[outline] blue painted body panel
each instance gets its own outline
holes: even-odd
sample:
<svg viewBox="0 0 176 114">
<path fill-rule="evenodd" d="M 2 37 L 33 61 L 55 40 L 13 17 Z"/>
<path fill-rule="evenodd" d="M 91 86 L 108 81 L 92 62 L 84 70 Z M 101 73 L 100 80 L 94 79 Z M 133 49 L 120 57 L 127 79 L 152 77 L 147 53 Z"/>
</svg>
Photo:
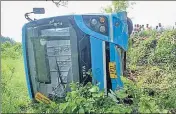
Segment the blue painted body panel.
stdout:
<svg viewBox="0 0 176 114">
<path fill-rule="evenodd" d="M 127 19 L 126 12 L 121 12 L 119 13 L 115 13 L 107 15 L 104 15 L 110 19 L 111 16 L 113 18 L 112 22 L 111 24 L 109 20 L 108 19 L 109 25 L 112 24 L 113 30 L 114 31 L 113 34 L 113 41 L 110 41 L 110 36 L 108 37 L 99 33 L 93 31 L 86 26 L 82 18 L 82 15 L 75 15 L 74 18 L 76 23 L 81 30 L 87 34 L 88 34 L 96 38 L 109 42 L 113 43 L 119 46 L 125 50 L 125 51 L 127 50 L 128 42 L 128 34 L 127 23 Z M 117 25 L 116 27 L 116 23 L 119 23 L 118 27 Z"/>
<path fill-rule="evenodd" d="M 121 66 L 120 68 L 121 64 L 121 59 L 119 55 L 120 55 L 115 48 L 117 47 L 115 47 L 116 45 L 111 43 L 110 46 L 110 62 L 115 62 L 116 64 L 116 68 L 117 78 L 113 79 L 111 79 L 112 85 L 112 90 L 115 90 L 123 87 L 123 84 L 120 77 L 121 75 Z"/>
<path fill-rule="evenodd" d="M 105 41 L 109 41 L 109 38 L 106 36 L 99 33 L 93 31 L 86 26 L 82 18 L 82 15 L 75 15 L 74 18 L 77 25 L 81 30 L 87 34 L 89 34 L 89 35 L 102 40 Z"/>
<path fill-rule="evenodd" d="M 113 32 L 114 30 L 113 35 L 115 44 L 119 45 L 121 47 L 126 51 L 127 50 L 128 42 L 128 33 L 127 18 L 125 14 L 126 13 L 118 13 L 116 14 L 112 14 L 113 22 L 114 27 L 113 25 Z M 117 26 L 114 25 L 118 22 L 120 24 Z"/>
<path fill-rule="evenodd" d="M 103 78 L 104 80 L 103 76 L 104 78 L 103 69 L 103 52 L 102 45 L 103 47 L 102 43 L 103 41 L 99 39 L 95 38 L 92 36 L 90 37 L 91 47 L 91 53 L 92 57 L 91 55 L 92 66 L 93 82 L 94 84 L 98 84 L 99 82 L 99 87 L 101 91 L 104 87 L 104 82 Z"/>
<path fill-rule="evenodd" d="M 27 84 L 28 92 L 30 99 L 32 99 L 31 87 L 29 77 L 29 71 L 27 61 L 27 56 L 26 58 L 27 54 L 26 49 L 27 51 L 26 46 L 26 24 L 25 24 L 22 29 L 22 43 L 23 53 L 24 65 L 25 69 L 26 79 Z"/>
</svg>

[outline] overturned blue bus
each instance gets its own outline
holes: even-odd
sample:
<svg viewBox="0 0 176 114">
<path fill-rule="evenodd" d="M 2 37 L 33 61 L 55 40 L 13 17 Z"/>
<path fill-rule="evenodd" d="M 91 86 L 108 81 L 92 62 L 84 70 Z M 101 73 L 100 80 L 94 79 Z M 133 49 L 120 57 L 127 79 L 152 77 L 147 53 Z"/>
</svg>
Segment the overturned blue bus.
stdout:
<svg viewBox="0 0 176 114">
<path fill-rule="evenodd" d="M 127 50 L 129 33 L 133 30 L 128 31 L 129 27 L 132 27 L 132 23 L 126 23 L 130 20 L 127 16 L 126 12 L 118 12 L 120 13 L 106 14 L 93 14 L 75 15 L 59 16 L 48 18 L 36 20 L 30 22 L 24 25 L 22 32 L 22 39 L 23 49 L 24 63 L 26 75 L 27 84 L 30 98 L 33 99 L 38 92 L 49 98 L 56 97 L 64 97 L 66 92 L 69 91 L 69 83 L 73 82 L 77 82 L 85 84 L 88 82 L 95 84 L 99 83 L 99 88 L 106 91 L 109 89 L 115 90 L 123 87 L 123 83 L 120 78 L 123 74 L 124 66 L 125 66 L 124 59 L 124 54 Z M 87 73 L 90 69 L 92 73 L 92 77 Z"/>
</svg>

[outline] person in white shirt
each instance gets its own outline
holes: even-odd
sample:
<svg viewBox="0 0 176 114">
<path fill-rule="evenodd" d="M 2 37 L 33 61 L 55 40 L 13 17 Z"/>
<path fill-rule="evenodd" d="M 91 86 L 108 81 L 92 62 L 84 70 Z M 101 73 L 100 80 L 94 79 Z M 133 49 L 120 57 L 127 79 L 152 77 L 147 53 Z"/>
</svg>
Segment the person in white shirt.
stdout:
<svg viewBox="0 0 176 114">
<path fill-rule="evenodd" d="M 146 24 L 146 30 L 151 30 L 151 27 L 149 27 L 149 24 Z"/>
<path fill-rule="evenodd" d="M 158 32 L 163 32 L 163 30 L 164 30 L 162 25 L 160 24 L 162 23 L 159 23 L 158 30 Z"/>
<path fill-rule="evenodd" d="M 141 27 L 141 31 L 144 31 L 145 29 L 143 24 Z"/>
</svg>

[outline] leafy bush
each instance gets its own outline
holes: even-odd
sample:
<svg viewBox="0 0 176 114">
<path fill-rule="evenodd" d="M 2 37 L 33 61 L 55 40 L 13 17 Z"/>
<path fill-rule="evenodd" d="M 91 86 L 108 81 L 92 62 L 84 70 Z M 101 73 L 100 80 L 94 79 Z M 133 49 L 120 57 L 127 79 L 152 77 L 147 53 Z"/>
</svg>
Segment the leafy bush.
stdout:
<svg viewBox="0 0 176 114">
<path fill-rule="evenodd" d="M 1 53 L 2 51 L 1 57 L 5 59 L 6 58 L 16 59 L 20 57 L 21 57 L 22 53 L 22 47 L 21 43 L 13 43 L 13 44 L 9 42 L 6 42 L 2 44 L 1 47 Z"/>
<path fill-rule="evenodd" d="M 136 83 L 140 86 L 146 91 L 151 94 L 152 92 L 154 100 L 155 98 L 155 102 L 159 107 L 161 109 L 167 109 L 165 110 L 175 109 L 176 106 L 175 103 L 176 96 L 175 95 L 176 87 L 175 89 L 176 61 L 176 30 L 167 30 L 162 33 L 155 33 L 155 31 L 149 31 L 147 32 L 151 34 L 141 34 L 134 36 L 130 39 L 129 45 L 130 47 L 128 53 L 128 67 L 130 70 L 134 70 L 136 75 Z"/>
<path fill-rule="evenodd" d="M 127 113 L 138 112 L 142 113 L 146 112 L 150 113 L 163 112 L 167 112 L 167 110 L 163 110 L 159 108 L 159 107 L 156 103 L 155 99 L 145 93 L 142 88 L 140 88 L 133 82 L 123 77 L 122 79 L 125 85 L 124 89 L 122 90 L 114 91 L 116 92 L 110 91 L 110 92 L 107 97 L 102 91 L 99 91 L 98 86 L 93 85 L 89 83 L 85 86 L 83 86 L 80 84 L 72 83 L 71 86 L 71 92 L 68 92 L 66 98 L 61 102 L 56 102 L 58 101 L 53 102 L 49 105 L 43 104 L 38 104 L 33 106 L 33 111 L 31 112 L 37 113 L 41 112 L 48 113 L 98 113 Z"/>
</svg>

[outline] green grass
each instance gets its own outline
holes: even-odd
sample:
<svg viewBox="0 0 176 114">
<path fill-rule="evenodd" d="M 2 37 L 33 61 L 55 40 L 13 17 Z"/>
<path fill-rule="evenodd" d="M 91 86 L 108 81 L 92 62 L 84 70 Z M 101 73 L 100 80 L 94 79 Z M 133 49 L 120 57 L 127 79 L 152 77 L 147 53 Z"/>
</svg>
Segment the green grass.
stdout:
<svg viewBox="0 0 176 114">
<path fill-rule="evenodd" d="M 24 71 L 24 66 L 23 62 L 22 57 L 14 60 L 10 58 L 4 59 L 2 59 L 2 80 L 3 84 L 2 103 L 2 112 L 4 113 L 21 112 L 24 110 L 27 105 L 29 100 L 28 95 L 26 83 Z"/>
</svg>

